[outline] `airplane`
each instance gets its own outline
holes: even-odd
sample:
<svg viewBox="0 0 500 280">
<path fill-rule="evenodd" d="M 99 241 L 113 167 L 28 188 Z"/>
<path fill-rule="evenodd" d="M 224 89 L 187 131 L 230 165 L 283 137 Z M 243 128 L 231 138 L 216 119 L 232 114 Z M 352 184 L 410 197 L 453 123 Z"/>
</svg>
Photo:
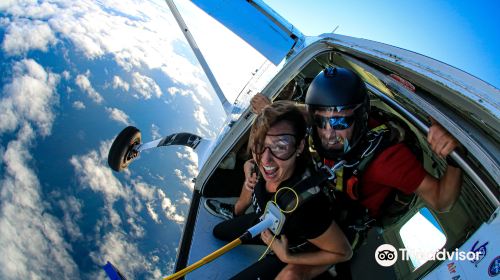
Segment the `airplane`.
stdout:
<svg viewBox="0 0 500 280">
<path fill-rule="evenodd" d="M 173 145 L 183 145 L 192 148 L 198 155 L 199 174 L 196 178 L 189 212 L 178 251 L 175 271 L 180 271 L 226 244 L 212 236 L 212 228 L 222 220 L 210 214 L 203 206 L 205 199 L 214 198 L 227 202 L 235 202 L 244 179 L 242 164 L 248 157 L 246 150 L 250 128 L 255 116 L 250 109 L 249 101 L 258 91 L 272 100 L 287 99 L 303 104 L 308 85 L 318 72 L 330 66 L 349 68 L 360 75 L 368 88 L 371 106 L 395 116 L 409 128 L 421 151 L 423 163 L 427 171 L 438 177 L 444 172 L 445 163 L 432 152 L 426 141 L 430 116 L 448 130 L 462 145 L 464 152 L 454 151 L 451 155 L 463 171 L 463 182 L 459 200 L 449 212 L 439 213 L 430 209 L 417 196 L 407 211 L 388 227 L 374 227 L 368 231 L 367 237 L 350 262 L 352 279 L 484 279 L 500 275 L 500 201 L 500 91 L 486 82 L 449 65 L 413 52 L 378 42 L 331 33 L 314 36 L 306 36 L 260 0 L 244 1 L 224 1 L 225 9 L 220 9 L 221 1 L 192 0 L 194 4 L 234 32 L 277 66 L 277 71 L 262 70 L 249 81 L 234 103 L 230 104 L 225 97 L 182 17 L 172 0 L 166 1 L 217 94 L 228 117 L 216 139 L 206 139 L 191 133 L 176 133 L 154 141 L 142 143 L 140 129 L 128 126 L 116 138 L 109 152 L 108 163 L 114 171 L 122 171 L 144 150 Z M 199 268 L 181 276 L 187 279 L 227 279 L 258 259 L 265 248 L 255 245 L 238 246 Z M 410 230 L 415 224 L 432 229 L 424 243 L 434 243 L 434 251 L 444 250 L 448 253 L 468 252 L 477 253 L 477 258 L 471 261 L 466 260 L 410 257 L 399 259 L 390 267 L 380 266 L 375 259 L 376 248 L 382 244 L 390 244 L 401 253 L 413 246 L 425 246 L 422 242 L 423 232 Z M 123 279 L 116 268 L 108 264 L 106 270 L 111 279 Z M 289 84 L 294 85 L 291 94 L 282 90 Z M 394 257 L 383 252 L 385 258 Z"/>
</svg>

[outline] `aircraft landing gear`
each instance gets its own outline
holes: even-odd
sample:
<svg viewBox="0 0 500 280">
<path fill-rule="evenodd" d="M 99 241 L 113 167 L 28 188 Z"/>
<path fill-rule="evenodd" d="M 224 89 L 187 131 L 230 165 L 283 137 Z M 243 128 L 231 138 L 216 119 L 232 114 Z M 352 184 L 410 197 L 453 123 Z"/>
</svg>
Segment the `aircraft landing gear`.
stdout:
<svg viewBox="0 0 500 280">
<path fill-rule="evenodd" d="M 141 143 L 141 134 L 140 130 L 132 126 L 128 126 L 120 132 L 113 142 L 108 155 L 108 165 L 115 171 L 119 172 L 128 167 L 128 166 L 138 155 L 140 151 L 136 149 Z"/>
<path fill-rule="evenodd" d="M 141 134 L 140 130 L 132 126 L 128 126 L 120 132 L 113 142 L 108 154 L 108 165 L 115 171 L 119 172 L 128 167 L 128 166 L 142 151 L 163 146 L 178 145 L 187 146 L 195 150 L 203 139 L 199 136 L 189 133 L 176 133 L 145 143 L 141 143 Z"/>
</svg>

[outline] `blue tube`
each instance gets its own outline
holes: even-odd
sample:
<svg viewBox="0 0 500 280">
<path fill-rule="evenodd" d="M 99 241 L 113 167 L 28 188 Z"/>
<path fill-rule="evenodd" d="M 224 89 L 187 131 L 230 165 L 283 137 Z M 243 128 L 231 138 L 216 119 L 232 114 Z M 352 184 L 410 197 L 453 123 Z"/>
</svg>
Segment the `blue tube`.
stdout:
<svg viewBox="0 0 500 280">
<path fill-rule="evenodd" d="M 251 234 L 252 238 L 259 234 L 266 229 L 270 227 L 273 223 L 273 218 L 269 216 L 266 216 L 264 220 L 255 225 L 249 229 L 248 230 L 249 233 Z"/>
</svg>

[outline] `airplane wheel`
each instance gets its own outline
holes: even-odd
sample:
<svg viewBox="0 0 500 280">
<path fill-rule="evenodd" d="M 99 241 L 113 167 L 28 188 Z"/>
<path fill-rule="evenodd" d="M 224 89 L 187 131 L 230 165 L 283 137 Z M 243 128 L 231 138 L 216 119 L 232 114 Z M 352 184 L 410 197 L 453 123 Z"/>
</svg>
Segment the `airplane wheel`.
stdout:
<svg viewBox="0 0 500 280">
<path fill-rule="evenodd" d="M 140 130 L 132 126 L 128 126 L 120 132 L 113 142 L 111 146 L 110 150 L 108 154 L 108 165 L 114 170 L 118 172 L 128 167 L 129 164 L 138 156 L 138 152 L 133 150 L 133 148 L 141 143 L 141 135 Z"/>
</svg>

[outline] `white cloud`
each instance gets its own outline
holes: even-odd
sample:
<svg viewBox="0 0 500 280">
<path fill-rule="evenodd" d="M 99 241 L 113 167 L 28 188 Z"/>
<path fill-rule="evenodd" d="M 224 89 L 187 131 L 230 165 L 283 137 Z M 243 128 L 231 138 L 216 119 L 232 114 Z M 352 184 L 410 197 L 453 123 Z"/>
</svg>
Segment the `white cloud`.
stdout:
<svg viewBox="0 0 500 280">
<path fill-rule="evenodd" d="M 113 228 L 97 240 L 98 247 L 96 251 L 91 252 L 92 259 L 96 264 L 103 265 L 106 261 L 110 261 L 121 269 L 126 275 L 131 276 L 137 273 L 145 271 L 154 275 L 159 268 L 153 266 L 142 254 L 132 239 L 140 239 L 146 237 L 146 231 L 142 225 L 144 221 L 139 214 L 144 208 L 145 203 L 147 212 L 155 222 L 160 223 L 158 215 L 154 210 L 156 203 L 160 203 L 163 210 L 168 218 L 180 223 L 184 218 L 175 212 L 175 206 L 157 192 L 157 187 L 142 181 L 140 176 L 130 180 L 131 186 L 124 186 L 114 175 L 106 165 L 107 154 L 111 144 L 111 140 L 102 142 L 98 150 L 93 150 L 84 155 L 73 156 L 70 161 L 74 168 L 81 185 L 103 195 L 105 199 L 104 214 L 101 220 L 97 222 L 96 232 L 103 232 L 102 228 L 109 225 Z M 124 200 L 125 213 L 119 213 L 115 208 L 117 200 Z M 122 227 L 124 220 L 131 228 L 126 235 Z M 125 177 L 131 177 L 130 173 Z"/>
<path fill-rule="evenodd" d="M 161 222 L 158 215 L 155 211 L 153 207 L 152 203 L 147 203 L 146 206 L 148 213 L 152 219 L 155 223 L 159 223 Z"/>
<path fill-rule="evenodd" d="M 116 108 L 114 108 L 106 107 L 105 109 L 107 113 L 108 113 L 110 118 L 120 123 L 122 123 L 125 125 L 129 125 L 131 122 L 129 116 L 124 112 Z"/>
<path fill-rule="evenodd" d="M 160 70 L 172 79 L 175 83 L 183 85 L 184 90 L 176 91 L 182 95 L 190 95 L 194 104 L 208 106 L 207 101 L 212 101 L 211 90 L 205 79 L 200 67 L 176 52 L 183 40 L 182 35 L 164 3 L 143 3 L 112 1 L 104 2 L 82 1 L 68 5 L 61 3 L 54 4 L 48 3 L 26 2 L 21 5 L 5 4 L 5 13 L 13 16 L 12 22 L 6 23 L 6 27 L 13 26 L 26 29 L 33 24 L 26 20 L 18 20 L 18 18 L 29 18 L 33 21 L 42 23 L 61 39 L 71 41 L 76 50 L 82 52 L 88 59 L 93 59 L 107 55 L 111 57 L 127 72 L 132 74 L 132 82 L 128 83 L 118 76 L 113 76 L 113 87 L 128 91 L 131 85 L 134 89 L 134 97 L 148 99 L 155 97 L 161 97 L 162 91 L 156 82 L 152 79 L 136 72 L 136 69 Z M 94 102 L 101 103 L 104 99 L 92 86 L 87 75 L 78 75 L 76 82 L 81 89 L 87 93 Z M 212 136 L 213 132 L 205 125 L 208 121 L 206 117 L 206 113 L 197 108 L 195 116 L 200 123 L 199 134 Z M 173 88 L 168 90 L 171 95 L 175 92 Z M 32 49 L 43 49 L 34 45 Z"/>
<path fill-rule="evenodd" d="M 131 235 L 136 238 L 143 238 L 145 235 L 145 229 L 137 223 L 136 219 L 135 219 L 131 217 L 127 219 L 127 223 L 130 225 L 131 229 Z"/>
<path fill-rule="evenodd" d="M 129 234 L 135 238 L 141 238 L 145 236 L 145 230 L 136 221 L 137 215 L 131 204 L 134 200 L 135 196 L 133 192 L 122 185 L 112 172 L 105 164 L 107 152 L 111 144 L 111 141 L 103 141 L 100 146 L 99 151 L 94 150 L 82 156 L 73 156 L 70 161 L 74 167 L 79 181 L 82 186 L 91 188 L 94 192 L 102 194 L 105 198 L 104 215 L 101 220 L 96 223 L 96 232 L 100 233 L 102 227 L 108 225 L 113 227 L 102 237 L 97 239 L 98 249 L 90 253 L 92 260 L 99 265 L 104 265 L 106 261 L 110 261 L 119 267 L 121 271 L 130 277 L 135 273 L 144 271 L 150 266 L 143 255 L 139 251 L 136 244 L 131 241 L 121 228 L 122 223 L 122 219 L 119 213 L 114 208 L 114 203 L 121 198 L 125 200 L 127 217 L 126 221 L 130 226 L 131 230 Z"/>
<path fill-rule="evenodd" d="M 181 95 L 187 95 L 182 93 L 185 93 L 178 88 L 174 87 L 169 87 L 167 90 L 168 93 L 173 96 L 177 94 L 177 93 L 181 93 Z"/>
<path fill-rule="evenodd" d="M 186 168 L 188 169 L 189 175 L 195 177 L 198 175 L 197 164 L 198 160 L 198 156 L 196 152 L 192 149 L 188 147 L 182 147 L 183 152 L 176 152 L 176 154 L 179 159 L 183 159 L 187 160 Z"/>
<path fill-rule="evenodd" d="M 176 87 L 169 87 L 167 90 L 167 92 L 172 96 L 176 96 L 174 95 L 180 94 L 180 96 L 190 96 L 192 99 L 194 104 L 201 105 L 202 103 L 195 93 L 190 89 L 180 89 Z"/>
<path fill-rule="evenodd" d="M 83 203 L 73 196 L 69 196 L 66 200 L 59 200 L 59 204 L 64 213 L 63 218 L 64 228 L 69 235 L 72 240 L 82 239 L 83 235 L 78 225 L 77 226 L 77 221 L 82 218 L 81 208 Z"/>
<path fill-rule="evenodd" d="M 186 176 L 182 171 L 178 169 L 174 169 L 174 173 L 181 183 L 182 184 L 192 191 L 194 190 L 194 185 L 190 177 Z"/>
<path fill-rule="evenodd" d="M 58 101 L 55 89 L 59 81 L 59 76 L 51 72 L 46 72 L 41 65 L 31 59 L 24 59 L 13 64 L 13 77 L 10 83 L 5 84 L 3 90 L 3 96 L 0 100 L 0 133 L 11 132 L 18 128 L 26 122 L 32 122 L 37 128 L 39 133 L 43 136 L 49 136 L 55 116 L 50 107 L 57 105 Z"/>
<path fill-rule="evenodd" d="M 73 108 L 74 108 L 78 110 L 82 110 L 86 108 L 85 104 L 81 101 L 76 101 L 72 103 Z"/>
<path fill-rule="evenodd" d="M 161 206 L 163 210 L 165 215 L 168 219 L 180 224 L 185 222 L 185 217 L 182 215 L 178 214 L 177 211 L 176 207 L 171 201 L 165 194 L 162 190 L 158 189 L 158 193 L 161 200 Z"/>
<path fill-rule="evenodd" d="M 157 125 L 153 124 L 152 123 L 151 128 L 152 137 L 155 141 L 155 139 L 159 139 L 163 137 L 162 136 L 159 131 L 160 129 Z"/>
<path fill-rule="evenodd" d="M 149 78 L 151 77 L 144 76 L 137 72 L 132 73 L 132 88 L 136 90 L 140 95 L 142 98 L 146 99 L 150 99 L 153 95 L 158 98 L 162 96 L 162 92 L 160 88 L 153 79 Z M 135 95 L 136 98 L 139 98 L 139 96 Z"/>
<path fill-rule="evenodd" d="M 3 0 L 0 6 L 4 11 L 6 13 L 12 14 L 18 18 L 28 18 L 40 20 L 45 19 L 59 12 L 59 7 L 55 4 L 47 2 L 38 2 L 29 1 Z"/>
<path fill-rule="evenodd" d="M 53 111 L 58 102 L 55 89 L 60 77 L 52 72 L 46 72 L 36 61 L 29 59 L 24 59 L 14 63 L 12 70 L 13 76 L 10 82 L 4 86 L 0 103 L 0 133 L 13 132 L 14 139 L 9 141 L 5 147 L 0 145 L 2 170 L 4 171 L 0 178 L 0 247 L 3 253 L 0 257 L 0 279 L 52 278 L 67 279 L 78 278 L 79 273 L 76 265 L 69 253 L 71 247 L 63 238 L 63 224 L 55 217 L 46 211 L 47 204 L 41 198 L 41 185 L 36 173 L 30 167 L 32 158 L 29 151 L 34 140 L 39 137 L 50 135 L 55 116 Z"/>
<path fill-rule="evenodd" d="M 197 166 L 198 156 L 196 152 L 192 149 L 188 147 L 182 147 L 182 152 L 176 152 L 177 157 L 182 160 L 186 162 L 185 167 L 187 171 L 187 175 L 183 174 L 185 173 L 178 169 L 174 169 L 174 173 L 181 183 L 187 187 L 192 192 L 194 188 L 194 184 L 191 179 L 197 177 L 199 171 Z"/>
<path fill-rule="evenodd" d="M 123 232 L 117 231 L 112 231 L 105 234 L 104 237 L 97 241 L 97 243 L 99 250 L 91 253 L 91 257 L 96 264 L 104 265 L 108 260 L 121 270 L 121 272 L 129 278 L 134 278 L 133 276 L 137 273 L 150 270 L 151 263 L 150 265 L 141 253 L 136 244 L 133 243 Z"/>
<path fill-rule="evenodd" d="M 139 193 L 143 199 L 150 201 L 154 199 L 154 196 L 155 188 L 146 183 L 141 181 L 133 180 L 132 183 L 137 193 Z"/>
<path fill-rule="evenodd" d="M 129 83 L 128 83 L 120 78 L 120 77 L 115 75 L 113 78 L 113 86 L 112 84 L 113 89 L 115 89 L 119 88 L 125 91 L 129 91 L 130 86 Z"/>
<path fill-rule="evenodd" d="M 191 199 L 189 198 L 187 193 L 182 193 L 182 197 L 179 199 L 179 203 L 181 204 L 190 205 Z"/>
<path fill-rule="evenodd" d="M 34 40 L 30 48 L 43 50 L 48 44 L 52 44 L 58 40 L 55 36 L 71 41 L 73 46 L 89 59 L 93 59 L 110 54 L 126 72 L 133 72 L 133 68 L 144 68 L 161 71 L 175 82 L 195 90 L 198 96 L 210 101 L 212 97 L 208 93 L 212 91 L 205 79 L 200 67 L 176 51 L 184 40 L 183 36 L 164 3 L 112 1 L 103 2 L 85 1 L 74 2 L 70 5 L 63 3 L 54 4 L 33 2 L 26 2 L 21 5 L 4 4 L 4 13 L 12 15 L 15 20 L 9 25 L 20 30 L 32 30 L 33 22 L 38 22 L 42 30 L 38 32 L 40 39 Z M 159 96 L 158 92 L 154 89 L 148 94 Z M 19 19 L 29 17 L 32 21 Z M 126 90 L 126 84 L 122 84 L 122 88 Z M 33 44 L 40 41 L 46 44 Z M 109 13 L 110 9 L 117 13 Z M 144 90 L 139 93 L 144 94 Z"/>
<path fill-rule="evenodd" d="M 194 106 L 193 117 L 197 124 L 197 129 L 196 134 L 204 137 L 211 138 L 216 137 L 216 134 L 210 126 L 207 115 L 208 113 L 206 109 L 205 109 L 207 105 L 205 101 L 201 101 L 198 97 L 206 98 L 210 96 L 208 92 L 204 87 L 196 87 L 199 89 L 195 90 L 197 93 L 196 95 L 193 90 L 188 89 L 186 90 L 175 87 L 170 87 L 166 90 L 172 97 L 178 94 L 181 96 L 190 96 L 193 102 L 192 103 Z"/>
<path fill-rule="evenodd" d="M 2 11 L 16 24 L 11 24 L 7 19 L 2 22 L 8 28 L 24 30 L 39 23 L 33 30 L 39 32 L 32 38 L 23 37 L 26 48 L 17 47 L 11 42 L 3 42 L 12 53 L 20 53 L 35 49 L 43 50 L 56 43 L 60 39 L 69 40 L 77 51 L 92 60 L 104 55 L 113 58 L 127 73 L 131 73 L 135 85 L 113 78 L 113 86 L 128 91 L 131 85 L 143 98 L 161 97 L 161 89 L 153 79 L 134 72 L 137 68 L 161 71 L 172 78 L 175 83 L 183 85 L 181 95 L 190 95 L 196 105 L 210 99 L 200 68 L 176 53 L 174 46 L 182 35 L 163 3 L 155 4 L 140 2 L 111 1 L 107 2 L 82 1 L 52 4 L 38 1 L 12 2 L 1 1 Z M 1 163 L 15 170 L 1 179 L 2 193 L 0 220 L 0 248 L 9 248 L 8 260 L 0 258 L 0 278 L 52 278 L 65 279 L 79 277 L 77 267 L 68 252 L 72 249 L 61 237 L 65 227 L 70 236 L 77 239 L 81 236 L 76 223 L 79 218 L 81 206 L 71 197 L 61 204 L 65 215 L 62 222 L 43 211 L 44 205 L 39 193 L 40 184 L 33 171 L 28 168 L 29 154 L 21 149 L 17 151 L 22 163 L 17 165 L 11 160 L 7 161 L 7 155 L 15 155 L 10 148 L 0 147 Z M 152 268 L 128 235 L 124 234 L 122 219 L 132 227 L 132 237 L 144 236 L 145 232 L 137 215 L 144 202 L 151 217 L 155 220 L 152 209 L 160 207 L 167 218 L 181 224 L 185 220 L 174 204 L 161 190 L 151 197 L 152 186 L 132 188 L 122 185 L 105 163 L 110 141 L 101 144 L 100 148 L 82 155 L 74 155 L 70 161 L 74 168 L 76 177 L 82 186 L 104 196 L 105 204 L 102 221 L 98 221 L 97 228 L 109 225 L 113 228 L 97 243 L 98 249 L 91 254 L 95 263 L 104 265 L 104 260 L 111 260 L 129 275 L 142 270 L 154 271 L 154 275 L 159 276 L 158 268 Z M 59 77 L 39 67 L 38 72 L 34 61 L 25 60 L 21 63 L 23 76 L 9 84 L 12 88 L 4 87 L 0 107 L 0 133 L 9 132 L 22 128 L 16 141 L 22 142 L 21 146 L 26 147 L 35 138 L 33 130 L 42 135 L 50 135 L 54 117 L 53 110 L 40 110 L 58 104 L 55 90 Z M 79 86 L 95 103 L 103 103 L 103 97 L 92 87 L 88 74 L 72 76 L 66 71 L 60 74 L 66 79 L 74 79 Z M 18 201 L 10 202 L 3 195 L 9 194 L 23 182 L 33 187 L 22 194 L 11 195 Z M 13 232 L 23 237 L 32 235 L 37 248 L 25 248 L 26 244 L 8 234 Z M 36 85 L 34 92 L 45 106 L 37 107 L 30 95 L 28 86 Z M 126 206 L 126 214 L 116 212 L 119 204 L 113 203 L 122 199 Z M 186 171 L 190 178 L 197 172 L 195 164 L 189 164 Z M 16 203 L 29 205 L 32 200 L 37 206 L 19 210 Z M 13 226 L 14 219 L 10 215 L 21 213 L 21 222 Z M 186 203 L 188 197 L 184 196 L 175 203 Z M 30 112 L 20 111 L 16 106 L 30 108 Z M 197 116 L 202 119 L 206 112 L 198 110 Z M 127 169 L 125 179 L 129 181 L 132 173 Z M 18 94 L 19 88 L 26 90 L 23 94 Z M 19 18 L 32 19 L 33 23 Z M 46 25 L 52 29 L 47 34 Z M 104 231 L 95 231 L 97 236 Z M 8 206 L 14 208 L 7 213 Z M 6 32 L 12 39 L 13 33 Z M 26 228 L 16 229 L 17 225 Z M 73 215 L 72 219 L 64 218 Z M 29 100 L 29 104 L 21 98 Z"/>
<path fill-rule="evenodd" d="M 198 93 L 197 94 L 197 95 L 206 100 L 212 100 L 212 97 L 208 90 L 208 89 L 205 83 L 199 83 L 194 86 L 194 92 Z"/>
<path fill-rule="evenodd" d="M 164 3 L 155 3 L 111 1 L 98 3 L 91 1 L 80 1 L 71 5 L 52 6 L 45 12 L 41 14 L 38 3 L 26 3 L 22 6 L 14 6 L 6 9 L 6 13 L 47 20 L 54 33 L 60 33 L 71 40 L 75 46 L 82 51 L 88 58 L 92 59 L 105 54 L 112 54 L 118 64 L 128 71 L 135 67 L 139 68 L 145 66 L 150 69 L 160 69 L 176 81 L 188 85 L 195 85 L 204 82 L 199 78 L 201 73 L 200 68 L 184 57 L 176 53 L 174 45 L 183 40 L 183 36 Z M 106 9 L 120 12 L 111 14 Z M 139 20 L 133 20 L 129 18 L 136 18 Z"/>
<path fill-rule="evenodd" d="M 79 273 L 76 265 L 69 253 L 71 246 L 63 239 L 63 225 L 60 221 L 45 210 L 46 204 L 42 201 L 40 181 L 35 173 L 29 166 L 31 159 L 28 149 L 36 135 L 29 123 L 25 122 L 18 132 L 16 139 L 9 142 L 3 156 L 3 163 L 5 172 L 0 179 L 0 201 L 2 201 L 0 211 L 0 247 L 3 253 L 0 257 L 0 279 L 19 279 L 42 278 L 70 279 L 79 278 Z"/>
<path fill-rule="evenodd" d="M 186 167 L 188 171 L 188 174 L 193 178 L 195 178 L 198 174 L 198 169 L 196 161 L 195 163 L 191 164 L 187 164 Z"/>
<path fill-rule="evenodd" d="M 128 196 L 128 191 L 114 175 L 111 169 L 105 165 L 105 159 L 107 158 L 107 154 L 111 145 L 111 140 L 101 143 L 99 151 L 93 150 L 86 154 L 81 156 L 72 156 L 70 162 L 73 166 L 77 175 L 77 178 L 84 187 L 88 187 L 95 192 L 102 193 L 108 202 L 113 202 L 120 198 L 124 198 Z"/>
<path fill-rule="evenodd" d="M 2 46 L 3 50 L 9 55 L 20 55 L 24 54 L 30 50 L 38 50 L 47 51 L 48 45 L 52 45 L 56 43 L 56 38 L 54 32 L 47 23 L 39 20 L 18 19 L 13 22 L 7 27 Z"/>
<path fill-rule="evenodd" d="M 62 77 L 66 80 L 69 80 L 71 77 L 71 75 L 69 71 L 66 70 L 61 73 Z"/>
<path fill-rule="evenodd" d="M 80 89 L 87 93 L 88 96 L 95 102 L 99 104 L 102 103 L 103 99 L 101 95 L 93 88 L 88 78 L 88 72 L 87 70 L 87 75 L 84 75 L 80 74 L 76 76 L 75 82 Z"/>
<path fill-rule="evenodd" d="M 197 107 L 193 114 L 195 119 L 198 123 L 199 126 L 208 126 L 209 123 L 208 122 L 206 115 L 206 110 L 201 106 L 197 106 Z"/>
<path fill-rule="evenodd" d="M 183 152 L 176 152 L 176 156 L 180 159 L 185 159 L 191 162 L 192 163 L 196 163 L 197 161 L 197 156 L 196 152 L 192 151 L 194 150 L 188 147 L 181 147 L 182 151 Z"/>
<path fill-rule="evenodd" d="M 164 191 L 154 186 L 148 184 L 142 181 L 132 180 L 132 185 L 134 186 L 134 190 L 140 195 L 142 199 L 146 201 L 146 209 L 148 214 L 155 223 L 161 223 L 161 219 L 155 209 L 157 207 L 157 203 L 159 202 L 159 206 L 164 213 L 167 219 L 171 220 L 179 224 L 184 222 L 185 218 L 182 213 L 178 213 L 175 204 L 173 204 L 170 198 L 166 197 Z M 179 200 L 179 203 L 185 203 L 184 197 Z M 187 195 L 183 193 L 184 196 L 188 196 Z"/>
</svg>

